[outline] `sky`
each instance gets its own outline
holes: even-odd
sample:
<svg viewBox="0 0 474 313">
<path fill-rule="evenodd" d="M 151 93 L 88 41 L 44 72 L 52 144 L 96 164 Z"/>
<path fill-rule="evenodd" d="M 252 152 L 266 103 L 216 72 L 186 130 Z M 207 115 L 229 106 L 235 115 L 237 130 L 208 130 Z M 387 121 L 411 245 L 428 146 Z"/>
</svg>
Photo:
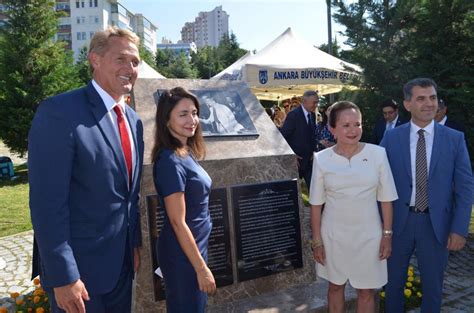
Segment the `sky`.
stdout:
<svg viewBox="0 0 474 313">
<path fill-rule="evenodd" d="M 327 29 L 327 13 L 326 0 L 222 0 L 218 1 L 208 0 L 119 0 L 120 3 L 133 13 L 141 13 L 154 24 L 158 27 L 157 37 L 159 44 L 163 36 L 175 43 L 181 39 L 180 31 L 186 22 L 193 22 L 200 11 L 212 11 L 216 6 L 222 5 L 222 9 L 229 15 L 229 31 L 233 32 L 236 36 L 241 48 L 248 50 L 260 50 L 286 30 L 290 26 L 295 34 L 309 43 L 318 46 L 328 41 Z M 344 37 L 336 33 L 345 29 L 333 21 L 332 26 L 333 38 L 337 36 L 339 44 L 343 43 Z"/>
</svg>

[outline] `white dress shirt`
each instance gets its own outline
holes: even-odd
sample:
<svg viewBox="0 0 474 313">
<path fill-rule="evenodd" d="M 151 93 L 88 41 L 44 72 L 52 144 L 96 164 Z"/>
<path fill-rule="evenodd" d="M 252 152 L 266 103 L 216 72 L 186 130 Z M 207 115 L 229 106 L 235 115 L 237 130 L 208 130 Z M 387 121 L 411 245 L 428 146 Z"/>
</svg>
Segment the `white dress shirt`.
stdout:
<svg viewBox="0 0 474 313">
<path fill-rule="evenodd" d="M 415 206 L 416 184 L 416 149 L 419 136 L 417 132 L 421 128 L 412 122 L 414 121 L 410 121 L 410 152 L 411 166 L 412 182 L 412 186 L 413 186 L 411 195 L 410 206 Z M 434 136 L 434 120 L 424 128 L 424 133 L 426 149 L 428 176 L 429 177 L 430 160 L 431 158 Z"/>
<path fill-rule="evenodd" d="M 105 106 L 108 113 L 107 114 L 112 124 L 118 139 L 121 143 L 120 135 L 117 123 L 117 115 L 113 109 L 116 104 L 120 105 L 123 113 L 125 117 L 125 123 L 130 140 L 131 147 L 132 153 L 132 178 L 133 176 L 134 170 L 136 162 L 136 154 L 134 138 L 132 134 L 128 119 L 125 113 L 125 101 L 123 95 L 117 103 L 104 89 L 103 89 L 92 79 L 92 84 L 93 86 L 99 94 Z"/>
<path fill-rule="evenodd" d="M 386 123 L 386 131 L 395 128 L 397 122 L 399 117 L 399 115 L 397 115 L 397 116 L 393 121 L 389 122 Z"/>
<path fill-rule="evenodd" d="M 441 125 L 445 125 L 445 124 L 447 120 L 447 117 L 446 114 L 440 122 L 437 122 Z"/>
</svg>

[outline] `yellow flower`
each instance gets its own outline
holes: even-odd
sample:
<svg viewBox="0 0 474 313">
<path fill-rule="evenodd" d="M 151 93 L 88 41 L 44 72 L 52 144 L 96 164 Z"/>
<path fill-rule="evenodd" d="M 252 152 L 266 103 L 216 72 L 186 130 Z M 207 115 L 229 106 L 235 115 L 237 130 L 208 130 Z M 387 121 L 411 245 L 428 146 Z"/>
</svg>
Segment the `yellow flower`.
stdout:
<svg viewBox="0 0 474 313">
<path fill-rule="evenodd" d="M 18 296 L 19 298 L 19 293 L 18 292 L 14 292 L 10 294 L 11 298 L 16 299 Z"/>
<path fill-rule="evenodd" d="M 380 297 L 385 298 L 385 291 L 381 291 L 380 293 Z"/>
<path fill-rule="evenodd" d="M 20 306 L 23 304 L 24 304 L 24 300 L 20 299 L 18 299 L 17 301 L 16 299 L 16 304 Z"/>
<path fill-rule="evenodd" d="M 33 293 L 34 296 L 40 296 L 44 294 L 44 290 L 40 289 L 36 289 Z"/>
<path fill-rule="evenodd" d="M 0 313 L 7 313 L 8 312 L 6 307 L 0 307 Z"/>
<path fill-rule="evenodd" d="M 412 295 L 412 291 L 410 289 L 406 289 L 405 288 L 404 293 L 406 297 L 407 298 L 408 298 Z"/>
<path fill-rule="evenodd" d="M 35 296 L 33 300 L 34 303 L 36 304 L 40 302 L 41 298 L 39 296 Z"/>
<path fill-rule="evenodd" d="M 40 279 L 39 278 L 35 278 L 33 281 L 34 285 L 39 286 L 40 284 Z"/>
<path fill-rule="evenodd" d="M 409 277 L 410 277 L 414 276 L 414 272 L 412 270 L 408 270 L 408 273 L 407 273 Z"/>
<path fill-rule="evenodd" d="M 417 292 L 417 295 L 420 299 L 422 297 L 422 293 L 421 292 Z"/>
<path fill-rule="evenodd" d="M 408 282 L 413 282 L 414 280 L 415 279 L 411 276 L 407 278 Z"/>
<path fill-rule="evenodd" d="M 47 303 L 49 299 L 47 298 L 49 297 L 45 297 L 44 300 L 45 303 Z"/>
<path fill-rule="evenodd" d="M 406 285 L 408 287 L 412 287 L 412 283 L 411 282 L 407 282 Z"/>
<path fill-rule="evenodd" d="M 36 309 L 35 313 L 44 313 L 45 312 L 44 308 L 40 307 L 36 308 Z"/>
<path fill-rule="evenodd" d="M 409 271 L 414 271 L 414 267 L 410 265 L 408 268 Z"/>
<path fill-rule="evenodd" d="M 416 277 L 415 281 L 416 283 L 420 283 L 421 281 L 422 280 L 418 277 Z"/>
</svg>

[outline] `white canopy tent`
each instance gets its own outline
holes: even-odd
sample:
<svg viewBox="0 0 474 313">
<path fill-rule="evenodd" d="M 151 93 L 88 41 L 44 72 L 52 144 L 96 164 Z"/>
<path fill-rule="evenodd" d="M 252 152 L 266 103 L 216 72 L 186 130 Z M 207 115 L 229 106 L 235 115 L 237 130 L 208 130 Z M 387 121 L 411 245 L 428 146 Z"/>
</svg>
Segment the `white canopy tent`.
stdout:
<svg viewBox="0 0 474 313">
<path fill-rule="evenodd" d="M 305 90 L 318 90 L 320 94 L 327 94 L 341 91 L 343 87 L 356 88 L 348 84 L 352 78 L 361 74 L 362 70 L 359 66 L 343 61 L 318 49 L 294 35 L 290 27 L 287 30 L 256 54 L 247 53 L 243 57 L 211 79 L 216 80 L 241 80 L 246 81 L 258 99 L 276 100 L 288 98 L 295 95 L 300 97 Z"/>
<path fill-rule="evenodd" d="M 166 78 L 154 69 L 144 61 L 142 60 L 139 65 L 138 70 L 138 78 L 159 78 L 163 79 Z"/>
</svg>

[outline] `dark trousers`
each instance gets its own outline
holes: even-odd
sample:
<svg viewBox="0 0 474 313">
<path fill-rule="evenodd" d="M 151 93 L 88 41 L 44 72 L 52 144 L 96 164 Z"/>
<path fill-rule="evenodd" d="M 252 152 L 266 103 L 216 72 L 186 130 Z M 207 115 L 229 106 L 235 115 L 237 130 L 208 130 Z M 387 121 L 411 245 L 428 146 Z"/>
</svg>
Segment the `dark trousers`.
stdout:
<svg viewBox="0 0 474 313">
<path fill-rule="evenodd" d="M 131 262 L 130 250 L 127 247 L 120 276 L 116 285 L 113 290 L 108 293 L 100 295 L 89 295 L 90 299 L 89 301 L 84 301 L 87 313 L 131 313 L 131 307 L 132 284 L 133 276 L 133 268 Z M 64 313 L 65 311 L 58 308 L 55 299 L 53 290 L 47 290 L 52 313 Z"/>
<path fill-rule="evenodd" d="M 386 305 L 385 312 L 390 313 L 397 313 L 404 312 L 404 288 L 407 278 L 407 272 L 410 258 L 414 252 L 416 256 L 421 277 L 422 289 L 422 300 L 421 313 L 433 313 L 440 312 L 442 298 L 443 278 L 448 258 L 448 251 L 445 245 L 441 245 L 436 238 L 430 218 L 429 214 L 422 214 L 410 212 L 404 229 L 401 234 L 394 234 L 392 241 L 392 254 L 388 260 L 388 282 L 386 286 Z"/>
</svg>

